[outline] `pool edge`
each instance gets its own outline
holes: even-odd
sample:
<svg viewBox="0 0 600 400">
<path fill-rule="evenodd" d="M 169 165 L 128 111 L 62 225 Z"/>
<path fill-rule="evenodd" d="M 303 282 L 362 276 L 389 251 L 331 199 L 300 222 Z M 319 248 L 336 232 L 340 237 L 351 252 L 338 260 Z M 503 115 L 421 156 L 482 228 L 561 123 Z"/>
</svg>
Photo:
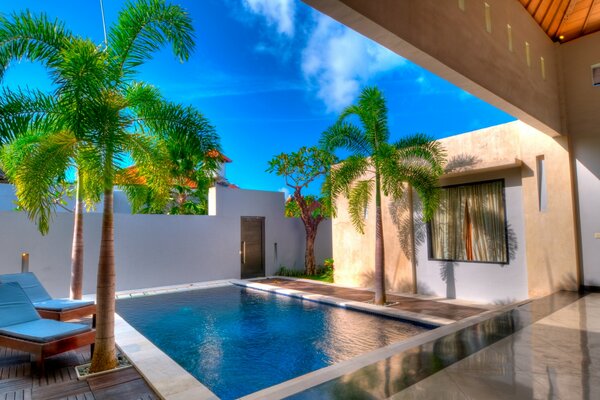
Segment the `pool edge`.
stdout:
<svg viewBox="0 0 600 400">
<path fill-rule="evenodd" d="M 115 333 L 116 343 L 149 385 L 162 400 L 182 400 L 187 399 L 208 400 L 219 399 L 216 395 L 151 342 L 128 323 L 119 315 L 115 312 Z"/>
</svg>

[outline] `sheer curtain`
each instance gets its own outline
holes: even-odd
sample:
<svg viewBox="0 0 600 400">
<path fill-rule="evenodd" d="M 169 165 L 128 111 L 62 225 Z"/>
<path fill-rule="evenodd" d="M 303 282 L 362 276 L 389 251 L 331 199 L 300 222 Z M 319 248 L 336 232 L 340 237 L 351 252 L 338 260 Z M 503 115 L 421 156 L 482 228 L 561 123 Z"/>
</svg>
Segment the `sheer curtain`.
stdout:
<svg viewBox="0 0 600 400">
<path fill-rule="evenodd" d="M 440 205 L 431 222 L 431 236 L 432 256 L 435 259 L 465 261 L 499 262 L 507 263 L 506 228 L 503 194 L 503 185 L 502 180 L 486 183 L 443 188 L 440 198 Z"/>
</svg>

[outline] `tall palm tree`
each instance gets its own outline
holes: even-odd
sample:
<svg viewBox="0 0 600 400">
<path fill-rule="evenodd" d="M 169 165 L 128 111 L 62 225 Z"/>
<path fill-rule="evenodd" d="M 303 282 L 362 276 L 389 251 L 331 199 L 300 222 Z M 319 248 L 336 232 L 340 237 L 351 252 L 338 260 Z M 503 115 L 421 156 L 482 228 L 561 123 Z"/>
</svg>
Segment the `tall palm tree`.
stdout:
<svg viewBox="0 0 600 400">
<path fill-rule="evenodd" d="M 423 211 L 425 219 L 430 219 L 438 204 L 438 180 L 442 173 L 445 154 L 440 144 L 421 134 L 406 137 L 394 143 L 389 143 L 390 136 L 387 118 L 388 110 L 382 93 L 375 87 L 367 87 L 362 92 L 357 103 L 343 110 L 337 122 L 325 131 L 321 139 L 321 145 L 331 151 L 341 148 L 352 153 L 342 163 L 333 168 L 327 184 L 333 203 L 341 193 L 348 199 L 350 216 L 354 226 L 360 233 L 364 233 L 364 212 L 375 194 L 375 303 L 381 305 L 386 301 L 385 287 L 384 242 L 381 204 L 383 195 L 389 196 L 394 200 L 400 199 L 407 190 L 415 190 L 423 202 Z"/>
<path fill-rule="evenodd" d="M 0 49 L 0 78 L 3 76 L 12 59 L 24 57 L 34 61 L 39 61 L 49 69 L 57 93 L 65 90 L 67 86 L 75 84 L 66 75 L 60 76 L 58 69 L 61 52 L 76 45 L 77 38 L 60 23 L 52 23 L 44 16 L 34 17 L 28 12 L 14 14 L 10 20 L 5 17 L 0 17 L 0 36 L 4 42 Z M 54 113 L 56 109 L 53 97 L 34 91 L 22 91 L 12 92 L 5 89 L 0 104 L 0 144 L 7 144 L 20 135 L 33 134 L 32 140 L 43 132 L 47 133 L 58 129 L 59 118 Z M 71 298 L 81 299 L 82 293 L 84 246 L 83 238 L 83 203 L 85 199 L 88 204 L 94 204 L 98 196 L 87 192 L 81 185 L 80 179 L 76 179 L 75 205 L 71 265 L 71 281 L 70 286 Z M 62 125 L 61 129 L 80 130 L 81 108 L 76 106 L 71 109 L 73 126 Z M 47 233 L 47 222 L 39 225 L 42 233 Z M 60 197 L 55 195 L 54 202 L 60 202 Z M 57 187 L 56 194 L 64 192 Z M 35 28 L 27 25 L 34 21 Z M 23 40 L 28 33 L 28 40 Z M 31 141 L 26 141 L 28 147 Z M 11 163 L 10 159 L 5 163 Z"/>
<path fill-rule="evenodd" d="M 171 45 L 174 53 L 181 61 L 187 60 L 194 46 L 193 28 L 189 16 L 181 7 L 168 4 L 163 0 L 139 0 L 127 5 L 109 31 L 107 47 L 98 46 L 88 40 L 78 40 L 60 51 L 58 58 L 45 57 L 51 44 L 52 32 L 63 25 L 57 22 L 49 23 L 46 17 L 35 17 L 25 13 L 0 23 L 8 27 L 3 30 L 16 33 L 9 38 L 3 37 L 0 28 L 0 65 L 7 65 L 11 59 L 24 57 L 45 62 L 57 70 L 53 76 L 61 83 L 73 80 L 73 84 L 56 94 L 60 108 L 66 110 L 81 107 L 82 113 L 60 112 L 60 124 L 82 127 L 76 131 L 59 129 L 32 149 L 24 154 L 16 175 L 17 194 L 24 198 L 30 212 L 33 217 L 49 215 L 44 200 L 44 190 L 54 178 L 61 173 L 71 159 L 77 158 L 81 179 L 81 172 L 102 191 L 104 199 L 96 297 L 97 301 L 96 345 L 92 359 L 91 371 L 96 373 L 116 366 L 114 327 L 115 287 L 113 189 L 116 175 L 123 166 L 128 156 L 133 158 L 139 171 L 158 198 L 168 199 L 167 147 L 157 132 L 176 132 L 189 127 L 191 109 L 164 101 L 156 88 L 134 79 L 138 67 L 151 58 L 152 54 L 165 45 Z M 27 22 L 21 29 L 13 29 L 20 17 Z M 41 171 L 37 176 L 33 171 Z"/>
</svg>

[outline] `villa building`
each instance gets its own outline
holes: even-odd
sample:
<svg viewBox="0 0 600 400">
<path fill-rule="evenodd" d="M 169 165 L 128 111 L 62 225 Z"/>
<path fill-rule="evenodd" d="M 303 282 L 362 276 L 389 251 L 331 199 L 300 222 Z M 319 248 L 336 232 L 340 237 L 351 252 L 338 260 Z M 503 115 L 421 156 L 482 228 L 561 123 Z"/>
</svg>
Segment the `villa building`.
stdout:
<svg viewBox="0 0 600 400">
<path fill-rule="evenodd" d="M 600 194 L 600 6 L 591 1 L 527 0 L 414 0 L 410 1 L 304 0 L 310 5 L 410 60 L 516 117 L 519 121 L 441 140 L 448 151 L 449 167 L 441 182 L 445 207 L 455 208 L 440 212 L 428 227 L 409 215 L 411 209 L 418 215 L 418 204 L 388 205 L 384 218 L 387 277 L 391 289 L 400 291 L 411 290 L 415 284 L 421 293 L 485 301 L 503 302 L 551 293 L 560 289 L 576 290 L 579 286 L 596 287 L 600 285 L 600 213 L 598 207 Z M 333 254 L 337 265 L 336 282 L 365 286 L 373 272 L 374 237 L 368 210 L 365 214 L 368 226 L 365 236 L 358 235 L 348 222 L 343 198 L 339 204 L 340 212 L 333 224 Z M 465 211 L 464 207 L 449 206 L 460 190 L 463 196 L 475 190 L 496 191 L 497 218 L 489 224 L 498 226 L 479 232 L 473 222 L 478 210 Z M 495 235 L 494 244 L 477 251 L 496 255 L 475 256 L 471 246 L 482 246 L 482 238 L 459 250 L 451 249 L 452 235 L 467 235 L 467 244 L 478 235 Z M 451 227 L 439 225 L 446 212 L 455 213 L 462 225 Z M 467 189 L 467 185 L 497 182 L 497 190 L 491 185 Z"/>
</svg>

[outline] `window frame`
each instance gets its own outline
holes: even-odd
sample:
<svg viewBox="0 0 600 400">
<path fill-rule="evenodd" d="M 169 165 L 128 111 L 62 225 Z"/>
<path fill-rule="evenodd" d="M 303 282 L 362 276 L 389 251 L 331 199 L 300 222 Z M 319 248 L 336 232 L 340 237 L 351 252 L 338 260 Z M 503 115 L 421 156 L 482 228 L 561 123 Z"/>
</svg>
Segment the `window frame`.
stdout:
<svg viewBox="0 0 600 400">
<path fill-rule="evenodd" d="M 449 262 L 476 264 L 486 264 L 509 265 L 511 257 L 510 248 L 508 241 L 509 236 L 508 233 L 508 223 L 506 203 L 506 191 L 505 178 L 501 178 L 497 179 L 493 179 L 481 181 L 471 182 L 441 186 L 440 189 L 445 189 L 459 187 L 480 185 L 497 182 L 501 182 L 502 186 L 502 202 L 504 214 L 504 233 L 506 252 L 506 261 L 480 261 L 470 260 L 448 259 L 439 259 L 433 257 L 433 250 L 431 228 L 432 220 L 426 223 L 427 234 L 428 258 L 429 261 Z"/>
</svg>

